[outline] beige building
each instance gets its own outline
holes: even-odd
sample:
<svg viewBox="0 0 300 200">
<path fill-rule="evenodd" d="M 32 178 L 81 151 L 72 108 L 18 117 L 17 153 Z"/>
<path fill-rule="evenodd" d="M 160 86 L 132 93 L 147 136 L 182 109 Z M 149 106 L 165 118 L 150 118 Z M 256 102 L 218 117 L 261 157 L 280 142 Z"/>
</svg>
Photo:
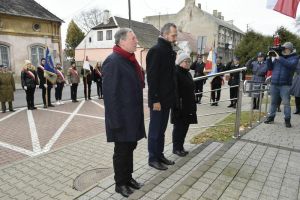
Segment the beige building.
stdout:
<svg viewBox="0 0 300 200">
<path fill-rule="evenodd" d="M 60 62 L 62 53 L 61 42 L 61 25 L 63 21 L 33 0 L 11 0 L 7 1 L 1 1 L 0 12 L 0 65 L 6 65 L 18 76 L 19 76 L 24 64 L 24 60 L 28 59 L 36 66 L 38 65 L 41 58 L 45 57 L 46 45 L 49 47 L 51 53 L 53 53 L 53 58 L 55 62 Z"/>
<path fill-rule="evenodd" d="M 185 5 L 179 12 L 175 14 L 171 14 L 155 16 L 149 16 L 145 17 L 143 21 L 152 25 L 159 29 L 166 23 L 171 22 L 176 24 L 180 30 L 184 32 L 191 33 L 199 41 L 200 36 L 206 36 L 206 45 L 202 49 L 202 53 L 207 52 L 215 45 L 218 55 L 223 57 L 225 61 L 227 61 L 232 58 L 234 50 L 241 40 L 244 34 L 243 31 L 234 25 L 232 20 L 230 21 L 225 21 L 223 17 L 221 12 L 214 10 L 212 14 L 205 11 L 201 8 L 201 4 L 195 5 L 195 0 L 185 0 Z M 198 54 L 201 48 L 197 43 Z"/>
</svg>

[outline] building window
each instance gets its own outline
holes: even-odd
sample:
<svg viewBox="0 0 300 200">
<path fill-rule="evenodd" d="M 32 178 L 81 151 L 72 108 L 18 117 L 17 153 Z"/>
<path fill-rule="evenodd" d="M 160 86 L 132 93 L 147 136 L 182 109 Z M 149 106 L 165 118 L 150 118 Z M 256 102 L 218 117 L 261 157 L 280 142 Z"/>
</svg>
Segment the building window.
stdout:
<svg viewBox="0 0 300 200">
<path fill-rule="evenodd" d="M 106 33 L 106 40 L 112 40 L 112 30 L 107 30 Z"/>
<path fill-rule="evenodd" d="M 92 38 L 90 36 L 89 38 L 89 43 L 93 42 L 92 41 Z"/>
<path fill-rule="evenodd" d="M 45 57 L 45 48 L 41 46 L 32 46 L 31 49 L 31 61 L 33 65 L 37 67 L 38 66 L 40 65 L 40 60 Z"/>
<path fill-rule="evenodd" d="M 99 41 L 103 41 L 103 31 L 98 31 L 97 34 L 97 40 Z"/>
<path fill-rule="evenodd" d="M 4 45 L 0 45 L 0 65 L 4 65 L 10 67 L 9 58 L 9 47 Z"/>
</svg>

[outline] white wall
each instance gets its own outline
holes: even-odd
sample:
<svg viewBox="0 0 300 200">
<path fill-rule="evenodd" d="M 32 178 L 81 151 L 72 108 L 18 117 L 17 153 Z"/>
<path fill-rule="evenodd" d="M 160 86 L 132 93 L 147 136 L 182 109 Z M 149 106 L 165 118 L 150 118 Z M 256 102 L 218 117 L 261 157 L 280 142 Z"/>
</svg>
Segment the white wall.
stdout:
<svg viewBox="0 0 300 200">
<path fill-rule="evenodd" d="M 114 45 L 114 37 L 115 33 L 119 30 L 119 28 L 116 28 L 112 29 L 106 29 L 96 30 L 92 30 L 88 33 L 84 39 L 76 48 L 77 49 L 85 49 L 85 46 L 87 49 L 96 48 L 112 48 Z M 106 31 L 108 30 L 112 30 L 112 40 L 106 40 Z M 97 34 L 98 31 L 103 31 L 103 41 L 98 41 Z M 89 42 L 89 38 L 91 38 L 91 42 Z"/>
</svg>

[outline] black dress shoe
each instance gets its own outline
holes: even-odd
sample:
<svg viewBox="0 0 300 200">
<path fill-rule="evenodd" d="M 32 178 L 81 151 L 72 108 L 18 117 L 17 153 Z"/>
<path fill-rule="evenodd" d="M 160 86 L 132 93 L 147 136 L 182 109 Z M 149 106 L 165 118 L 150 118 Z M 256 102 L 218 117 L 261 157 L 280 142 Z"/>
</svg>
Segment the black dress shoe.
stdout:
<svg viewBox="0 0 300 200">
<path fill-rule="evenodd" d="M 166 170 L 169 168 L 167 167 L 163 164 L 161 162 L 153 161 L 154 162 L 149 162 L 149 166 L 154 168 L 158 170 Z"/>
<path fill-rule="evenodd" d="M 6 113 L 6 110 L 2 110 L 2 113 Z"/>
<path fill-rule="evenodd" d="M 11 109 L 12 110 L 8 110 L 11 112 L 15 112 L 15 110 Z"/>
<path fill-rule="evenodd" d="M 144 184 L 140 183 L 139 183 L 135 180 L 132 178 L 127 184 L 127 186 L 131 187 L 129 188 L 137 189 L 137 190 L 144 186 Z"/>
<path fill-rule="evenodd" d="M 233 107 L 233 104 L 231 104 L 226 107 L 230 108 L 228 107 Z"/>
<path fill-rule="evenodd" d="M 37 109 L 37 107 L 32 107 L 33 110 Z"/>
<path fill-rule="evenodd" d="M 300 114 L 300 110 L 296 110 L 293 114 Z"/>
<path fill-rule="evenodd" d="M 273 124 L 274 122 L 274 118 L 270 117 L 269 117 L 263 122 L 266 124 Z"/>
<path fill-rule="evenodd" d="M 163 157 L 160 158 L 160 161 L 164 164 L 169 165 L 173 165 L 176 163 L 173 161 L 169 160 L 163 156 Z"/>
<path fill-rule="evenodd" d="M 128 185 L 118 186 L 116 185 L 115 190 L 116 192 L 121 194 L 121 195 L 125 197 L 130 197 L 128 196 L 134 192 L 127 186 Z"/>
<path fill-rule="evenodd" d="M 56 107 L 52 104 L 49 104 L 48 107 Z"/>
<path fill-rule="evenodd" d="M 92 100 L 92 98 L 90 97 L 87 99 Z"/>
<path fill-rule="evenodd" d="M 185 157 L 187 154 L 182 150 L 177 150 L 173 151 L 173 154 L 175 154 L 181 157 Z"/>
</svg>

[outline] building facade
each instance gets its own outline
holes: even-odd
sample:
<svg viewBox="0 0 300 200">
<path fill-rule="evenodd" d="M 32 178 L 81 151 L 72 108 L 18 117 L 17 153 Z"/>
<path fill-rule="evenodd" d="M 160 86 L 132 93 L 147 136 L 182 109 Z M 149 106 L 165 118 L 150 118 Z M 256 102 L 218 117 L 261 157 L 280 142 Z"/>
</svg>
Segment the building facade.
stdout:
<svg viewBox="0 0 300 200">
<path fill-rule="evenodd" d="M 80 62 L 84 60 L 85 56 L 88 56 L 90 62 L 93 66 L 97 62 L 103 62 L 108 55 L 112 53 L 112 49 L 115 44 L 114 37 L 115 33 L 121 28 L 129 27 L 129 20 L 120 17 L 112 16 L 103 21 L 103 22 L 90 30 L 82 42 L 76 47 L 75 52 L 75 60 Z M 146 67 L 146 56 L 148 51 L 157 41 L 159 34 L 159 30 L 152 25 L 136 21 L 131 21 L 131 27 L 136 35 L 138 40 L 138 47 L 135 53 L 137 60 L 145 70 Z"/>
<path fill-rule="evenodd" d="M 45 57 L 45 53 L 47 45 L 53 55 L 54 62 L 61 62 L 62 49 L 61 38 L 61 25 L 63 21 L 33 0 L 12 0 L 8 1 L 2 1 L 0 7 L 0 64 L 8 66 L 18 77 L 24 65 L 24 60 L 30 60 L 34 66 L 38 66 L 41 58 Z"/>
<path fill-rule="evenodd" d="M 174 23 L 184 32 L 191 33 L 199 41 L 202 36 L 205 37 L 206 43 L 202 49 L 197 41 L 197 46 L 199 54 L 207 53 L 211 48 L 215 48 L 219 56 L 223 57 L 225 61 L 229 60 L 233 57 L 233 53 L 236 47 L 239 43 L 244 35 L 243 31 L 234 25 L 232 20 L 230 21 L 225 21 L 223 17 L 221 12 L 214 10 L 212 14 L 205 11 L 201 8 L 201 4 L 195 5 L 195 0 L 185 0 L 185 5 L 179 12 L 175 14 L 171 14 L 155 16 L 149 16 L 145 17 L 143 21 L 152 25 L 159 29 L 166 23 L 170 22 Z"/>
</svg>

